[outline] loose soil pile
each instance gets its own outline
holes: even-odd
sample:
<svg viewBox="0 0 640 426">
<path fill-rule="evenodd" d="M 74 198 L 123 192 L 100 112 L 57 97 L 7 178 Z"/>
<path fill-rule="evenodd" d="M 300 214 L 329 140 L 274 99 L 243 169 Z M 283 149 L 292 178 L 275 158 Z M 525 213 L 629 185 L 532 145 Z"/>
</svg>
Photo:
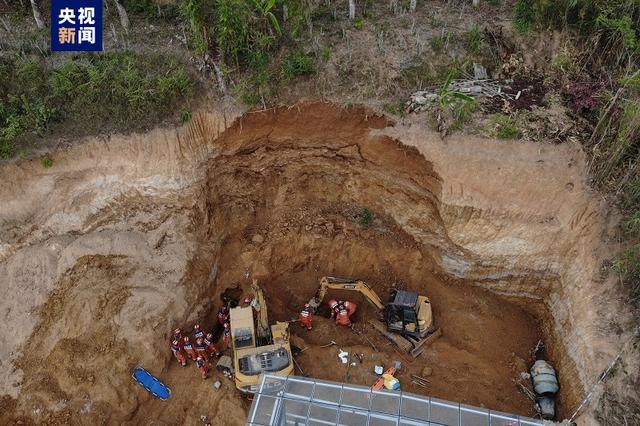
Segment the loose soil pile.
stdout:
<svg viewBox="0 0 640 426">
<path fill-rule="evenodd" d="M 184 129 L 89 143 L 55 156 L 53 169 L 44 170 L 31 161 L 5 166 L 0 172 L 0 218 L 0 275 L 4 292 L 13 296 L 0 301 L 0 311 L 7 324 L 0 335 L 2 423 L 97 424 L 198 424 L 201 415 L 208 415 L 217 424 L 243 424 L 247 405 L 234 390 L 233 383 L 219 376 L 224 386 L 215 391 L 210 380 L 202 381 L 193 365 L 183 370 L 171 357 L 167 340 L 173 327 L 198 322 L 211 326 L 224 289 L 237 286 L 247 295 L 250 280 L 257 277 L 265 291 L 272 321 L 292 319 L 314 292 L 322 274 L 363 278 L 384 298 L 392 287 L 414 290 L 432 299 L 436 323 L 444 333 L 420 358 L 410 360 L 364 324 L 379 313 L 356 293 L 334 293 L 357 303 L 356 334 L 318 315 L 311 333 L 293 324 L 294 344 L 307 348 L 297 359 L 301 372 L 313 377 L 367 385 L 374 383 L 373 364 L 403 361 L 401 381 L 404 390 L 530 416 L 531 404 L 513 384 L 530 363 L 530 350 L 541 337 L 551 348 L 551 360 L 560 368 L 562 415 L 574 409 L 588 382 L 624 338 L 625 332 L 593 327 L 589 320 L 607 313 L 619 323 L 615 283 L 595 280 L 605 248 L 601 242 L 608 231 L 602 208 L 585 188 L 582 156 L 572 147 L 548 147 L 474 139 L 442 141 L 417 125 L 401 128 L 364 108 L 343 109 L 330 104 L 303 104 L 243 116 L 199 115 Z M 132 381 L 130 371 L 140 364 L 169 384 L 174 395 L 168 402 L 157 401 Z M 347 370 L 336 356 L 338 348 L 364 354 L 363 363 Z M 411 384 L 409 373 L 421 374 L 426 366 L 432 370 L 428 389 Z M 585 312 L 586 303 L 605 292 L 610 297 L 596 309 Z M 374 214 L 370 224 L 360 217 L 365 207 Z M 320 349 L 332 339 L 339 345 Z"/>
</svg>

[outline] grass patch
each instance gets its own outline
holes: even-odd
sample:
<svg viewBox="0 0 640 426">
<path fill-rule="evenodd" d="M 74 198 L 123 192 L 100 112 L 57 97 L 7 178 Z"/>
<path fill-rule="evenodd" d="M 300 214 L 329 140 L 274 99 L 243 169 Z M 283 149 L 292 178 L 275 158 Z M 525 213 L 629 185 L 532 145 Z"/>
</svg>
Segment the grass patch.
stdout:
<svg viewBox="0 0 640 426">
<path fill-rule="evenodd" d="M 489 133 L 494 136 L 500 139 L 516 139 L 521 138 L 522 134 L 515 120 L 511 117 L 507 115 L 501 114 L 495 114 L 490 117 L 489 129 Z"/>
<path fill-rule="evenodd" d="M 628 249 L 623 252 L 622 255 L 613 262 L 612 267 L 613 271 L 621 275 L 622 280 L 627 284 L 629 293 L 629 299 L 630 303 L 637 305 L 640 300 L 640 246 L 636 246 Z"/>
<path fill-rule="evenodd" d="M 321 57 L 322 61 L 327 62 L 328 62 L 332 55 L 331 48 L 327 47 L 326 47 L 322 50 Z"/>
<path fill-rule="evenodd" d="M 156 124 L 171 114 L 174 105 L 192 93 L 193 83 L 184 66 L 175 60 L 165 56 L 145 55 L 124 52 L 109 54 L 86 54 L 74 56 L 54 67 L 36 61 L 6 60 L 0 63 L 0 158 L 10 158 L 27 137 L 42 136 L 55 126 L 65 125 L 67 132 L 83 136 L 102 131 L 125 131 Z"/>
<path fill-rule="evenodd" d="M 289 54 L 282 63 L 281 70 L 282 77 L 287 80 L 300 76 L 310 75 L 315 73 L 315 65 L 312 57 L 300 51 L 296 51 Z"/>
<path fill-rule="evenodd" d="M 480 28 L 478 25 L 474 24 L 470 29 L 470 30 L 465 33 L 465 43 L 468 50 L 474 53 L 479 52 L 481 48 L 484 41 L 484 37 Z"/>
<path fill-rule="evenodd" d="M 176 61 L 159 56 L 142 57 L 129 52 L 107 55 L 95 55 L 85 58 L 80 56 L 76 57 L 51 73 L 50 82 L 52 94 L 64 107 L 66 113 L 75 116 L 89 116 L 94 121 L 113 122 L 121 128 L 129 128 L 133 122 L 140 120 L 156 121 L 166 115 L 168 106 L 174 101 L 192 93 L 192 82 L 185 68 Z"/>
<path fill-rule="evenodd" d="M 358 217 L 358 223 L 362 228 L 366 228 L 370 226 L 372 224 L 374 217 L 373 213 L 367 208 L 363 208 L 359 214 Z"/>
<path fill-rule="evenodd" d="M 435 36 L 431 41 L 431 46 L 433 51 L 437 53 L 438 53 L 442 52 L 444 45 L 444 41 L 443 37 L 439 36 Z"/>
<path fill-rule="evenodd" d="M 140 15 L 151 20 L 161 18 L 170 21 L 177 19 L 180 15 L 179 7 L 175 3 L 167 2 L 157 2 L 153 0 L 121 0 L 122 4 L 130 15 Z"/>
<path fill-rule="evenodd" d="M 516 30 L 520 33 L 524 34 L 529 32 L 536 18 L 536 12 L 535 7 L 534 0 L 517 0 L 513 12 L 513 25 Z"/>
<path fill-rule="evenodd" d="M 425 61 L 405 68 L 401 70 L 398 79 L 401 86 L 407 89 L 414 90 L 420 90 L 432 86 L 438 85 L 446 81 L 451 72 L 454 78 L 458 78 L 464 74 L 464 71 L 472 72 L 471 68 L 472 64 L 469 62 L 463 62 L 455 61 L 445 64 L 434 64 L 430 61 Z"/>
<path fill-rule="evenodd" d="M 383 106 L 383 110 L 388 113 L 390 114 L 399 116 L 404 117 L 405 115 L 405 111 L 406 107 L 404 103 L 405 102 L 399 101 L 398 102 L 392 103 L 388 103 Z"/>
<path fill-rule="evenodd" d="M 191 120 L 192 116 L 190 112 L 186 110 L 181 110 L 180 115 L 180 120 L 183 124 L 188 122 Z"/>
<path fill-rule="evenodd" d="M 41 166 L 46 169 L 48 169 L 52 167 L 54 162 L 53 161 L 51 158 L 47 157 L 44 157 L 40 159 Z"/>
</svg>

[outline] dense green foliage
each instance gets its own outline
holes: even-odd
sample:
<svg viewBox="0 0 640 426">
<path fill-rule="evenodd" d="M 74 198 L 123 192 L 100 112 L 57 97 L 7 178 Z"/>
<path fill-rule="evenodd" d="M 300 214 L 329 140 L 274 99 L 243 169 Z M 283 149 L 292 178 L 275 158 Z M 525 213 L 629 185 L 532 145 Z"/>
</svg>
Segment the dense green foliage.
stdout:
<svg viewBox="0 0 640 426">
<path fill-rule="evenodd" d="M 636 0 L 517 0 L 514 8 L 513 17 L 514 27 L 521 32 L 528 32 L 532 25 L 538 24 L 542 26 L 560 29 L 573 29 L 583 36 L 591 37 L 591 46 L 610 59 L 616 56 L 615 62 L 620 63 L 631 55 L 638 54 L 638 40 L 640 28 L 640 2 Z"/>
<path fill-rule="evenodd" d="M 286 79 L 290 79 L 297 76 L 301 76 L 313 74 L 315 71 L 314 61 L 312 57 L 300 51 L 296 51 L 288 55 L 285 59 L 282 65 L 282 76 Z"/>
<path fill-rule="evenodd" d="M 257 56 L 274 49 L 286 39 L 294 38 L 298 35 L 305 20 L 305 9 L 300 0 L 183 0 L 180 5 L 181 16 L 189 23 L 192 46 L 197 53 L 202 54 L 209 52 L 219 53 L 227 63 L 249 65 Z"/>
<path fill-rule="evenodd" d="M 289 80 L 297 76 L 308 75 L 316 71 L 313 58 L 301 52 L 296 41 L 307 21 L 312 10 L 300 0 L 183 0 L 180 4 L 181 15 L 188 25 L 190 32 L 189 42 L 193 51 L 202 56 L 209 54 L 219 62 L 226 73 L 234 72 L 240 74 L 234 86 L 234 91 L 246 103 L 253 105 L 265 105 L 276 94 L 276 87 L 280 80 Z M 273 60 L 284 45 L 292 49 L 293 53 L 286 57 L 282 63 Z"/>
<path fill-rule="evenodd" d="M 536 18 L 536 15 L 534 7 L 534 0 L 517 0 L 514 8 L 513 17 L 513 24 L 516 30 L 521 33 L 527 33 L 530 29 Z"/>
<path fill-rule="evenodd" d="M 42 135 L 54 125 L 63 123 L 83 134 L 104 130 L 126 130 L 138 128 L 143 119 L 145 125 L 157 122 L 170 114 L 170 106 L 191 92 L 193 84 L 184 66 L 175 61 L 159 56 L 143 56 L 127 52 L 111 54 L 81 55 L 73 57 L 54 68 L 34 60 L 5 60 L 0 63 L 0 157 L 7 158 L 13 155 L 20 139 L 32 135 Z"/>
</svg>

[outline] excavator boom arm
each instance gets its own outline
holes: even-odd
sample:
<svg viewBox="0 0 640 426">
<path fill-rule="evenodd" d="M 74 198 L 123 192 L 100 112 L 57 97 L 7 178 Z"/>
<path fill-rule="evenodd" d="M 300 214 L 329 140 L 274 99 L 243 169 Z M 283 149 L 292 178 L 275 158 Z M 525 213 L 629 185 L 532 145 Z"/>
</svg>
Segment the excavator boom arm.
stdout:
<svg viewBox="0 0 640 426">
<path fill-rule="evenodd" d="M 328 289 L 349 290 L 357 291 L 364 295 L 367 299 L 379 309 L 384 310 L 384 304 L 378 295 L 367 284 L 360 280 L 356 280 L 332 277 L 321 277 L 320 284 L 316 297 L 319 305 L 327 294 Z"/>
</svg>

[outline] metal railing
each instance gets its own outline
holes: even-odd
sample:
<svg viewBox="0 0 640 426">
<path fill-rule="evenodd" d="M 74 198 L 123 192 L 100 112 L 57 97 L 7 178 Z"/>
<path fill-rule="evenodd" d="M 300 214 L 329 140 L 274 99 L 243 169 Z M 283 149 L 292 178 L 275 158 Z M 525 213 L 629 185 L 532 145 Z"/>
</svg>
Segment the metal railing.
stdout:
<svg viewBox="0 0 640 426">
<path fill-rule="evenodd" d="M 368 387 L 324 381 L 294 376 L 283 377 L 264 375 L 254 399 L 247 421 L 248 425 L 264 426 L 279 425 L 317 425 L 426 426 L 430 425 L 451 426 L 530 426 L 544 425 L 543 421 L 447 401 L 430 397 L 396 391 L 373 391 Z"/>
</svg>

